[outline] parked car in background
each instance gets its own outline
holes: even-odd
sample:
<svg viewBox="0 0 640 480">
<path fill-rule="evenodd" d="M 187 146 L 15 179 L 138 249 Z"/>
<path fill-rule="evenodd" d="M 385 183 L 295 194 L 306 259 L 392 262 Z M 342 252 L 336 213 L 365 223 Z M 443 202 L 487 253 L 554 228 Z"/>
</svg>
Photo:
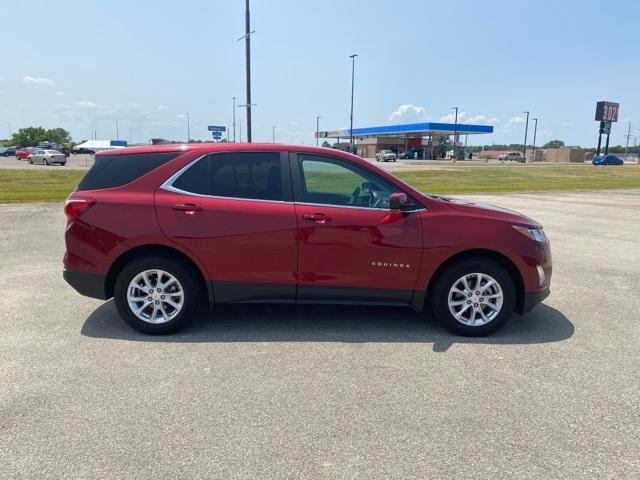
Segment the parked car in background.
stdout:
<svg viewBox="0 0 640 480">
<path fill-rule="evenodd" d="M 165 145 L 125 148 L 97 153 L 92 167 L 66 202 L 64 279 L 81 294 L 100 299 L 112 298 L 121 317 L 132 327 L 149 334 L 165 334 L 177 331 L 194 319 L 204 298 L 213 303 L 372 304 L 410 307 L 418 311 L 430 310 L 439 321 L 459 335 L 484 336 L 501 328 L 513 314 L 527 312 L 548 295 L 552 269 L 550 246 L 541 224 L 514 211 L 421 193 L 372 163 L 350 154 L 324 148 L 274 144 L 217 144 Z"/>
<path fill-rule="evenodd" d="M 614 155 L 606 154 L 608 155 L 604 155 L 594 156 L 592 160 L 592 164 L 597 166 L 602 165 L 613 165 L 620 166 L 624 164 L 623 160 L 618 157 Z"/>
<path fill-rule="evenodd" d="M 95 151 L 85 148 L 73 148 L 71 151 L 71 153 L 75 155 L 78 154 L 83 154 L 94 155 L 95 153 Z"/>
<path fill-rule="evenodd" d="M 8 146 L 10 147 L 1 147 L 0 150 L 0 156 L 8 157 L 11 156 L 15 156 L 18 147 L 12 146 Z"/>
<path fill-rule="evenodd" d="M 499 160 L 504 161 L 514 161 L 518 162 L 523 163 L 525 162 L 525 158 L 521 152 L 517 151 L 511 151 L 513 152 L 509 152 L 502 154 L 501 153 L 498 157 Z"/>
<path fill-rule="evenodd" d="M 397 158 L 396 154 L 393 151 L 389 150 L 382 150 L 378 152 L 377 152 L 375 158 L 376 156 L 376 161 L 385 161 L 383 162 L 391 161 L 395 162 Z"/>
<path fill-rule="evenodd" d="M 56 150 L 50 150 L 36 149 L 28 156 L 27 160 L 29 164 L 33 164 L 54 165 L 54 164 L 65 165 L 67 161 L 67 157 L 62 153 Z"/>
<path fill-rule="evenodd" d="M 34 150 L 37 150 L 33 147 L 25 147 L 17 150 L 15 155 L 18 160 L 27 160 L 28 158 Z"/>
<path fill-rule="evenodd" d="M 411 149 L 409 150 L 401 153 L 399 157 L 401 159 L 422 159 L 424 158 L 424 154 L 422 149 Z"/>
<path fill-rule="evenodd" d="M 55 150 L 59 152 L 64 154 L 67 158 L 70 154 L 70 150 L 68 148 L 56 143 L 48 142 L 42 142 L 35 148 L 46 150 Z"/>
</svg>

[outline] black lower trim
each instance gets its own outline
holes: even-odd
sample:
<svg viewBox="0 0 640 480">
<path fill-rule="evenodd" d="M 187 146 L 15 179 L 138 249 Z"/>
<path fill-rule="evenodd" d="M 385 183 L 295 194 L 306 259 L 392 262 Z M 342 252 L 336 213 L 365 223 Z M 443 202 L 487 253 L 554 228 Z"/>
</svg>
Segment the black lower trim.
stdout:
<svg viewBox="0 0 640 480">
<path fill-rule="evenodd" d="M 550 290 L 548 287 L 538 292 L 525 292 L 523 304 L 522 309 L 523 310 L 517 313 L 525 313 L 531 310 L 549 296 Z"/>
<path fill-rule="evenodd" d="M 63 270 L 63 276 L 64 280 L 82 295 L 93 298 L 105 300 L 110 297 L 106 296 L 105 286 L 105 277 L 106 276 L 88 273 L 67 270 Z"/>
<path fill-rule="evenodd" d="M 296 295 L 296 284 L 249 283 L 220 281 L 212 281 L 213 292 L 216 303 L 295 303 Z"/>
<path fill-rule="evenodd" d="M 396 305 L 408 305 L 413 294 L 413 290 L 343 287 L 298 285 L 297 303 L 320 303 L 343 304 Z"/>
</svg>

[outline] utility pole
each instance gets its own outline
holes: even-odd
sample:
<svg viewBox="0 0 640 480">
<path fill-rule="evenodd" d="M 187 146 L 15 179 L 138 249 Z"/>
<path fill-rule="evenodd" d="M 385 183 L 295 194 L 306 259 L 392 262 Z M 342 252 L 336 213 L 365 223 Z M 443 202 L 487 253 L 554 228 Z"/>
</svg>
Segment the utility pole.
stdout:
<svg viewBox="0 0 640 480">
<path fill-rule="evenodd" d="M 458 113 L 459 107 L 452 107 L 455 111 L 454 129 L 453 144 L 453 157 L 456 158 L 457 129 Z"/>
<path fill-rule="evenodd" d="M 350 120 L 350 153 L 353 153 L 353 118 L 354 96 L 354 81 L 355 63 L 355 59 L 359 54 L 353 54 L 349 56 L 352 60 L 352 67 L 351 90 L 351 97 Z"/>
<path fill-rule="evenodd" d="M 629 142 L 631 135 L 631 122 L 629 122 L 628 127 L 628 132 L 626 136 L 626 142 L 625 151 L 625 155 L 627 155 L 628 151 Z"/>
<path fill-rule="evenodd" d="M 132 144 L 132 127 L 130 127 L 129 143 L 130 144 Z"/>
<path fill-rule="evenodd" d="M 525 129 L 524 146 L 524 157 L 526 163 L 526 158 L 527 138 L 528 130 L 529 116 L 530 112 L 528 111 L 526 111 L 522 113 L 526 113 L 526 125 Z"/>
<path fill-rule="evenodd" d="M 251 103 L 251 85 L 250 62 L 250 37 L 255 31 L 250 31 L 250 17 L 249 0 L 246 0 L 245 23 L 245 35 L 239 38 L 238 41 L 245 39 L 246 65 L 246 104 L 242 106 L 246 107 L 247 133 L 247 140 L 250 144 L 252 140 L 252 132 L 251 107 L 255 105 Z"/>
<path fill-rule="evenodd" d="M 272 129 L 272 143 L 275 143 L 275 134 L 276 126 L 273 126 Z"/>
<path fill-rule="evenodd" d="M 239 135 L 239 142 L 242 143 L 242 122 L 240 118 L 238 119 Z"/>
<path fill-rule="evenodd" d="M 319 144 L 319 121 L 321 117 L 320 116 L 316 116 L 316 146 L 320 145 Z"/>
<path fill-rule="evenodd" d="M 235 144 L 236 140 L 236 97 L 233 97 L 233 141 Z"/>
<path fill-rule="evenodd" d="M 533 153 L 532 162 L 535 162 L 536 146 L 536 141 L 537 129 L 538 119 L 536 118 L 531 119 L 535 122 L 534 130 L 533 143 Z M 525 160 L 526 162 L 526 157 Z"/>
<path fill-rule="evenodd" d="M 118 122 L 118 121 L 116 118 L 115 122 L 116 128 L 116 140 L 119 140 Z"/>
<path fill-rule="evenodd" d="M 186 113 L 187 125 L 187 143 L 191 142 L 190 141 L 190 116 L 189 112 Z"/>
</svg>

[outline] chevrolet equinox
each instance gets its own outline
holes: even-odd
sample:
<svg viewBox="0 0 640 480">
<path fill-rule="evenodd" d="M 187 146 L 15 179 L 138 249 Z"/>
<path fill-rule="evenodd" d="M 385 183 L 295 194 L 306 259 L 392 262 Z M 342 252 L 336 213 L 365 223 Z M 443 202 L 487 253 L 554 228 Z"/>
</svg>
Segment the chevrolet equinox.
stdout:
<svg viewBox="0 0 640 480">
<path fill-rule="evenodd" d="M 461 335 L 482 336 L 502 328 L 514 312 L 525 313 L 547 297 L 552 268 L 550 246 L 540 223 L 510 210 L 421 193 L 362 158 L 332 149 L 271 144 L 220 143 L 193 145 L 167 145 L 127 148 L 97 153 L 94 164 L 64 205 L 67 220 L 63 278 L 81 294 L 100 299 L 113 298 L 119 314 L 132 327 L 148 334 L 166 334 L 180 330 L 193 319 L 205 297 L 212 308 L 215 304 L 267 302 L 306 304 L 354 304 L 407 306 L 419 311 L 428 310 L 449 329 Z"/>
</svg>

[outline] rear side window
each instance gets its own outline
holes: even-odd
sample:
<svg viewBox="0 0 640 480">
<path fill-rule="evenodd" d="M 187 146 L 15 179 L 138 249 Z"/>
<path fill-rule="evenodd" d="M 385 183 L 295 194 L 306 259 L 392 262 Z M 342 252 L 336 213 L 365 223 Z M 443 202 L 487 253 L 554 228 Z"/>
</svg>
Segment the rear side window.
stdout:
<svg viewBox="0 0 640 480">
<path fill-rule="evenodd" d="M 232 198 L 271 200 L 282 200 L 282 174 L 280 152 L 236 152 L 209 155 L 195 163 L 178 178 L 173 182 L 172 186 L 186 192 Z"/>
<path fill-rule="evenodd" d="M 78 186 L 78 191 L 84 190 L 103 189 L 121 186 L 137 179 L 180 155 L 183 152 L 169 152 L 167 153 L 137 154 L 129 155 L 99 155 L 95 157 L 95 163 L 87 173 Z"/>
</svg>

